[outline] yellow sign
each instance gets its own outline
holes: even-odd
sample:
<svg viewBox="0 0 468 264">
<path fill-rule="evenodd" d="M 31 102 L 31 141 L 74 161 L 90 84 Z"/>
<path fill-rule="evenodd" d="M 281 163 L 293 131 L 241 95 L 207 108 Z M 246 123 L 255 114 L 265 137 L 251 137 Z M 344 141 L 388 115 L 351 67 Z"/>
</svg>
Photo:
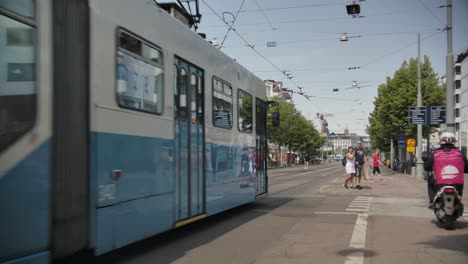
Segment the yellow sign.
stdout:
<svg viewBox="0 0 468 264">
<path fill-rule="evenodd" d="M 407 150 L 405 151 L 410 152 L 415 152 L 415 147 L 413 146 L 414 147 L 407 146 Z"/>
<path fill-rule="evenodd" d="M 410 147 L 415 147 L 416 145 L 416 140 L 411 138 L 407 139 L 407 146 Z"/>
</svg>

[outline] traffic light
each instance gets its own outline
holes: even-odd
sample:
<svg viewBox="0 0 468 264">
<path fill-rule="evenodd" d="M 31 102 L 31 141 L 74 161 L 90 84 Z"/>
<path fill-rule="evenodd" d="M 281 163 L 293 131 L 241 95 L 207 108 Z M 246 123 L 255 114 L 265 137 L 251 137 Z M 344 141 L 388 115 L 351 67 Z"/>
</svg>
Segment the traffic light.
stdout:
<svg viewBox="0 0 468 264">
<path fill-rule="evenodd" d="M 279 112 L 273 112 L 272 115 L 272 123 L 273 127 L 279 127 L 280 123 L 280 116 Z"/>
<path fill-rule="evenodd" d="M 347 5 L 346 7 L 348 15 L 354 15 L 352 16 L 360 14 L 360 8 L 359 4 L 350 4 L 352 5 Z"/>
</svg>

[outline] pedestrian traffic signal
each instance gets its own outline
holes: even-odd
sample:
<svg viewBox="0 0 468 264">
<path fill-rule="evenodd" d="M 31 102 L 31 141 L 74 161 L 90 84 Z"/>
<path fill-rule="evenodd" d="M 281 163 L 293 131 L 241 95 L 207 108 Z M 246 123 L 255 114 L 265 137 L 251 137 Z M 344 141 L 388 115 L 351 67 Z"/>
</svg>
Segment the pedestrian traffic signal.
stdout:
<svg viewBox="0 0 468 264">
<path fill-rule="evenodd" d="M 272 123 L 273 127 L 279 127 L 280 121 L 280 116 L 279 112 L 273 112 L 272 115 Z"/>
</svg>

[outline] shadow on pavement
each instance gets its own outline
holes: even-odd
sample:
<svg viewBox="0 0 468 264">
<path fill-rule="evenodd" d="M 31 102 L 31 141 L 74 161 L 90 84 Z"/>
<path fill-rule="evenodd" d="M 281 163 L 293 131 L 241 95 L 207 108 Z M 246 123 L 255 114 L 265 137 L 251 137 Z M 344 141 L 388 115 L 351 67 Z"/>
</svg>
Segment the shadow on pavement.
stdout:
<svg viewBox="0 0 468 264">
<path fill-rule="evenodd" d="M 355 253 L 364 253 L 364 256 L 367 257 L 372 257 L 377 255 L 376 251 L 372 250 L 362 249 L 350 248 L 348 249 L 337 251 L 337 255 L 338 254 L 342 256 L 347 256 L 351 255 Z"/>
<path fill-rule="evenodd" d="M 426 242 L 421 242 L 417 244 L 419 244 L 426 245 L 436 249 L 445 249 L 453 251 L 457 251 L 463 253 L 464 255 L 468 255 L 468 234 L 462 235 L 453 235 L 449 233 L 452 231 L 447 231 L 447 236 L 440 236 Z"/>
<path fill-rule="evenodd" d="M 468 227 L 468 223 L 466 222 L 456 221 L 454 224 L 454 228 L 453 230 L 467 229 Z M 434 218 L 431 222 L 438 227 L 442 229 L 446 229 L 445 228 L 444 224 L 440 222 L 435 219 Z"/>
<path fill-rule="evenodd" d="M 116 250 L 97 257 L 92 256 L 91 252 L 74 256 L 61 260 L 55 263 L 125 263 L 129 262 L 134 263 L 171 263 L 184 256 L 191 250 L 206 244 L 219 238 L 234 229 L 246 223 L 264 215 L 277 208 L 293 200 L 292 198 L 270 197 L 267 199 L 259 200 L 249 204 L 243 205 L 209 217 L 182 227 L 165 232 Z"/>
</svg>

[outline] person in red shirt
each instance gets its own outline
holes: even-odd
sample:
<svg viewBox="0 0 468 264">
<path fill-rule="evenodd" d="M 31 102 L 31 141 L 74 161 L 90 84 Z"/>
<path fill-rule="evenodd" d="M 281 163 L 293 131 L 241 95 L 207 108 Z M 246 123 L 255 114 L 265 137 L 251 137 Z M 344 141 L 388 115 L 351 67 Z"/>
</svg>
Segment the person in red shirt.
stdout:
<svg viewBox="0 0 468 264">
<path fill-rule="evenodd" d="M 372 161 L 373 170 L 372 174 L 370 177 L 369 182 L 372 183 L 373 183 L 373 177 L 377 171 L 378 173 L 378 174 L 380 178 L 380 182 L 384 182 L 383 178 L 381 175 L 380 169 L 379 168 L 379 164 L 381 164 L 383 165 L 382 161 L 380 159 L 380 150 L 378 149 L 376 149 L 373 155 L 373 163 Z"/>
</svg>

